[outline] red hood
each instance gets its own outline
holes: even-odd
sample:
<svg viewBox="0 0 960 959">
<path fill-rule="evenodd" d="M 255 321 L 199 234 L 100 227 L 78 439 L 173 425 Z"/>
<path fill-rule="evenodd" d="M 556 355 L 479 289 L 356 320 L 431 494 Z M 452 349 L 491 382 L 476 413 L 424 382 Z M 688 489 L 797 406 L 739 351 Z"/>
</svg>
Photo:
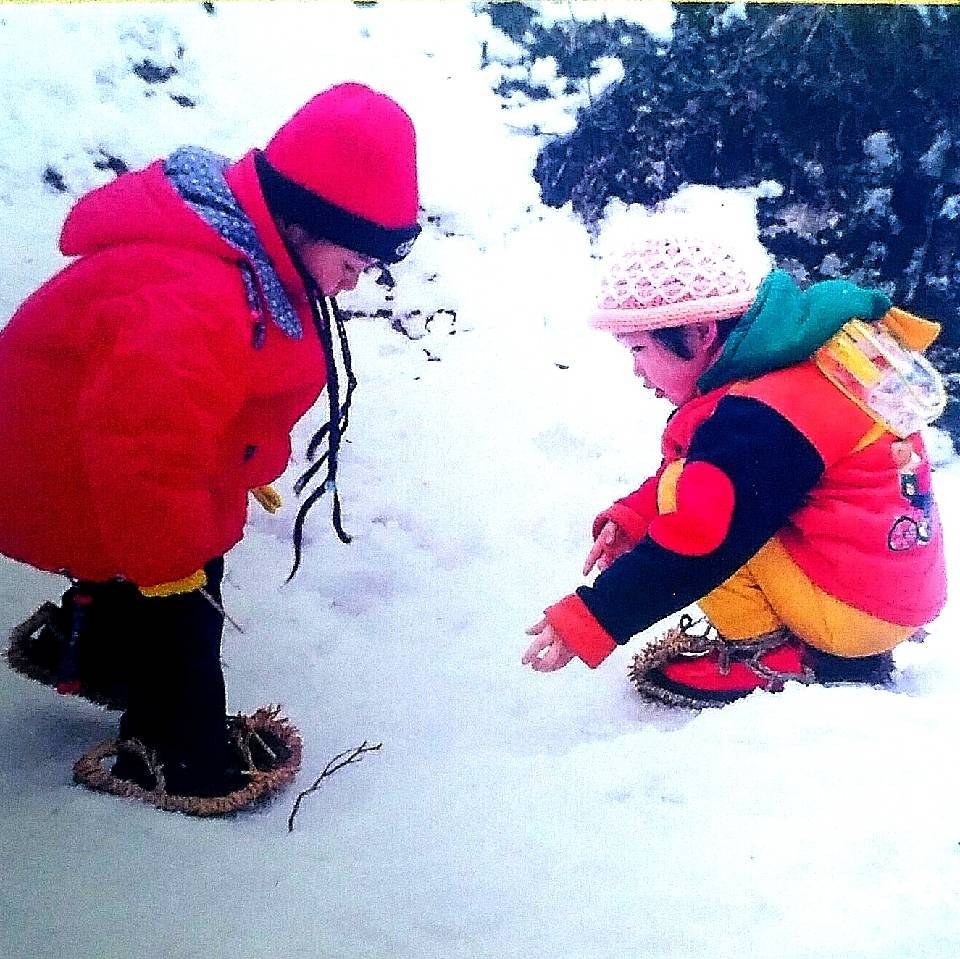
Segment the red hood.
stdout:
<svg viewBox="0 0 960 959">
<path fill-rule="evenodd" d="M 59 248 L 65 256 L 85 255 L 118 245 L 147 242 L 168 244 L 187 249 L 198 249 L 235 261 L 239 253 L 183 201 L 164 173 L 164 160 L 158 160 L 142 170 L 129 172 L 81 197 L 69 213 L 61 233 Z M 226 168 L 225 175 L 230 188 L 253 225 L 265 251 L 295 307 L 309 320 L 306 290 L 263 199 L 254 165 L 254 150 Z"/>
<path fill-rule="evenodd" d="M 229 247 L 218 234 L 184 203 L 170 184 L 163 171 L 163 160 L 158 160 L 142 170 L 125 173 L 113 181 L 84 195 L 71 210 L 61 231 L 60 250 L 66 256 L 86 255 L 112 246 L 144 242 L 168 243 L 182 247 L 198 247 L 214 252 L 229 252 Z"/>
</svg>

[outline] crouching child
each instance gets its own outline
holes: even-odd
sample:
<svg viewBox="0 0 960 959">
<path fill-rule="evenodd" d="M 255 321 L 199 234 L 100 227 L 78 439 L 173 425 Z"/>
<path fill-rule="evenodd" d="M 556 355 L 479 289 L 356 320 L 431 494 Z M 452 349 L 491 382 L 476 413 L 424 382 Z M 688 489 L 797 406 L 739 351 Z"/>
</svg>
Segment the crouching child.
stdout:
<svg viewBox="0 0 960 959">
<path fill-rule="evenodd" d="M 931 487 L 931 465 L 919 430 L 941 414 L 945 399 L 941 378 L 921 354 L 939 333 L 939 326 L 894 307 L 885 294 L 841 280 L 822 281 L 802 291 L 786 272 L 770 271 L 757 286 L 733 251 L 714 238 L 666 233 L 650 235 L 611 265 L 591 325 L 610 332 L 633 356 L 635 374 L 677 407 L 662 437 L 662 464 L 655 475 L 597 516 L 584 574 L 598 567 L 596 580 L 547 609 L 522 660 L 540 672 L 561 668 L 577 656 L 591 668 L 644 629 L 696 602 L 704 617 L 681 616 L 679 625 L 634 658 L 631 674 L 641 694 L 662 702 L 695 707 L 722 705 L 760 689 L 777 691 L 788 681 L 884 683 L 893 667 L 890 651 L 932 620 L 944 605 L 946 586 L 941 527 Z"/>
</svg>

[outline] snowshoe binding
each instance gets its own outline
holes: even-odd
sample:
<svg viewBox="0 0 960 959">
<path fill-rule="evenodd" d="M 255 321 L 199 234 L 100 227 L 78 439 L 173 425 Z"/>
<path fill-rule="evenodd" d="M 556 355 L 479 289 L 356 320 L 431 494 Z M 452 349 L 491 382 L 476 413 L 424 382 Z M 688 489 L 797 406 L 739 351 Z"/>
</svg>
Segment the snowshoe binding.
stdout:
<svg viewBox="0 0 960 959">
<path fill-rule="evenodd" d="M 677 628 L 669 630 L 661 640 L 649 646 L 633 658 L 629 671 L 630 678 L 641 696 L 669 705 L 696 708 L 718 707 L 744 697 L 756 690 L 781 691 L 787 681 L 810 683 L 817 681 L 814 672 L 804 663 L 802 645 L 787 629 L 780 629 L 748 641 L 731 642 L 722 637 L 706 619 L 696 620 L 684 613 Z"/>
<path fill-rule="evenodd" d="M 841 657 L 810 647 L 784 627 L 748 641 L 730 641 L 721 636 L 706 619 L 696 620 L 684 613 L 677 628 L 669 630 L 664 637 L 635 656 L 629 669 L 630 679 L 643 697 L 669 705 L 696 708 L 718 707 L 742 698 L 759 689 L 774 692 L 781 691 L 787 682 L 816 683 L 826 685 L 855 683 L 879 686 L 889 685 L 894 667 L 891 653 L 883 653 L 862 657 Z"/>
<path fill-rule="evenodd" d="M 73 772 L 75 782 L 93 790 L 136 799 L 163 810 L 199 817 L 222 816 L 252 807 L 291 783 L 301 764 L 302 742 L 298 732 L 280 712 L 280 707 L 263 707 L 249 716 L 238 714 L 227 718 L 230 761 L 226 769 L 198 772 L 176 763 L 162 761 L 155 752 L 136 739 L 107 741 L 89 750 L 76 762 Z M 106 770 L 106 761 L 115 757 L 113 768 Z"/>
</svg>

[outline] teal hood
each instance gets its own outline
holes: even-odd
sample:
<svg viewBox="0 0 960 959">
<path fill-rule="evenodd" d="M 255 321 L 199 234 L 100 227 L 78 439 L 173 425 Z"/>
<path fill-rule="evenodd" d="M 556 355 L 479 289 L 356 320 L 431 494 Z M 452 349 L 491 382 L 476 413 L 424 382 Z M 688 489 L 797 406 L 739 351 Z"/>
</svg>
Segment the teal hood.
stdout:
<svg viewBox="0 0 960 959">
<path fill-rule="evenodd" d="M 817 283 L 802 292 L 789 274 L 778 270 L 769 274 L 760 286 L 755 301 L 730 333 L 719 357 L 699 379 L 698 386 L 703 393 L 739 379 L 753 379 L 765 373 L 792 365 L 808 358 L 853 317 L 872 322 L 883 316 L 892 306 L 890 299 L 879 290 L 862 288 L 844 280 L 829 280 Z"/>
</svg>

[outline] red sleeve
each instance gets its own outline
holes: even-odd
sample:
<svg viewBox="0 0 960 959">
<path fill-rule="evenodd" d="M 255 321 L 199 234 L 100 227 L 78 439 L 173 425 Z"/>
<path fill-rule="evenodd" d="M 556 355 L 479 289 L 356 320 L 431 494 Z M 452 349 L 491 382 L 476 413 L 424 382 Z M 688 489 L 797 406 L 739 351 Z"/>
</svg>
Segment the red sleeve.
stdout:
<svg viewBox="0 0 960 959">
<path fill-rule="evenodd" d="M 697 461 L 684 465 L 676 486 L 676 510 L 658 515 L 649 523 L 648 536 L 662 547 L 683 556 L 704 556 L 715 550 L 726 538 L 733 516 L 736 498 L 733 483 L 723 470 L 708 462 Z"/>
<path fill-rule="evenodd" d="M 640 541 L 645 534 L 650 521 L 657 514 L 657 487 L 661 470 L 654 476 L 645 481 L 636 491 L 618 500 L 610 507 L 599 514 L 594 521 L 592 531 L 595 540 L 606 522 L 612 521 L 622 530 L 627 537 L 635 543 Z"/>
<path fill-rule="evenodd" d="M 107 557 L 116 557 L 116 574 L 147 586 L 188 576 L 223 550 L 223 504 L 216 491 L 222 472 L 221 442 L 226 426 L 242 407 L 245 389 L 245 342 L 222 313 L 183 296 L 181 290 L 162 288 L 107 302 L 101 309 L 122 312 L 119 335 L 109 347 L 109 355 L 81 401 L 89 435 L 84 452 L 86 477 L 94 496 L 96 517 Z"/>
<path fill-rule="evenodd" d="M 549 623 L 567 646 L 590 668 L 596 668 L 616 648 L 616 644 L 612 638 L 601 626 L 579 596 L 572 594 L 546 610 L 545 615 Z"/>
</svg>

